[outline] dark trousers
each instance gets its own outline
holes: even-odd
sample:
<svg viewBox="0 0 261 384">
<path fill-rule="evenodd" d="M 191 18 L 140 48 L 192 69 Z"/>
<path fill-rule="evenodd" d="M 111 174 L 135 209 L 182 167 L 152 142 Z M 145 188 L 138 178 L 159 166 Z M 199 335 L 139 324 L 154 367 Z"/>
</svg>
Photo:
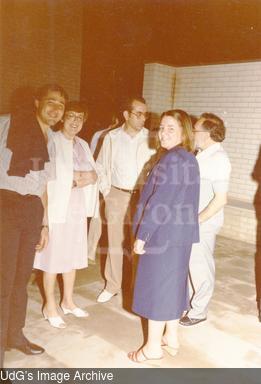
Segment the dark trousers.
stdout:
<svg viewBox="0 0 261 384">
<path fill-rule="evenodd" d="M 256 286 L 256 293 L 257 301 L 260 308 L 261 306 L 261 187 L 259 187 L 255 200 L 256 217 L 257 221 L 256 236 L 256 247 L 255 264 Z"/>
<path fill-rule="evenodd" d="M 256 282 L 256 297 L 260 307 L 261 305 L 261 219 L 257 226 L 257 234 L 256 249 L 255 262 Z"/>
<path fill-rule="evenodd" d="M 31 274 L 34 259 L 35 247 L 39 240 L 43 213 L 43 208 L 40 198 L 35 196 L 29 195 L 23 196 L 11 191 L 0 190 L 0 293 L 1 322 L 0 333 L 1 350 L 3 351 L 7 343 L 12 344 L 22 344 L 24 339 L 22 329 L 25 325 L 25 321 L 27 301 L 27 284 Z"/>
</svg>

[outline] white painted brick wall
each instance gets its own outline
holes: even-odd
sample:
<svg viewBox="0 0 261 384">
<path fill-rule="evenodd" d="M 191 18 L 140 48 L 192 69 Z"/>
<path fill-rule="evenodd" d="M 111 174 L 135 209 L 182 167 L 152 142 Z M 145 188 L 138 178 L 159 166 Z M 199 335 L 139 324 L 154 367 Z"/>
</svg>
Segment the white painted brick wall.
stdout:
<svg viewBox="0 0 261 384">
<path fill-rule="evenodd" d="M 256 240 L 256 218 L 254 210 L 248 210 L 228 205 L 225 208 L 225 217 L 224 224 L 220 232 L 220 235 L 230 238 L 243 241 L 250 243 L 255 244 Z"/>
<path fill-rule="evenodd" d="M 148 108 L 152 115 L 151 122 L 151 126 L 153 127 L 157 126 L 159 116 L 163 110 L 170 109 L 172 108 L 173 100 L 173 96 L 175 80 L 175 68 L 173 67 L 156 63 L 145 64 L 144 78 L 143 87 L 143 96 L 146 100 Z"/>
<path fill-rule="evenodd" d="M 229 155 L 232 165 L 232 171 L 229 195 L 232 199 L 244 202 L 252 202 L 257 186 L 251 175 L 257 160 L 261 138 L 261 61 L 244 63 L 186 67 L 173 67 L 155 63 L 145 64 L 144 89 L 144 95 L 148 102 L 149 108 L 154 114 L 152 125 L 156 125 L 156 118 L 165 110 L 172 108 L 181 108 L 194 115 L 199 115 L 204 112 L 211 112 L 220 116 L 225 122 L 227 129 L 227 135 L 223 144 Z M 224 226 L 221 233 L 232 238 L 237 238 L 254 243 L 255 241 L 256 222 L 254 210 L 247 210 L 239 207 L 227 206 L 226 211 L 226 217 Z"/>
<path fill-rule="evenodd" d="M 252 62 L 250 63 L 230 64 L 176 68 L 176 74 L 175 95 L 173 105 L 176 108 L 182 108 L 190 113 L 197 115 L 203 112 L 213 112 L 220 116 L 225 122 L 227 129 L 227 135 L 224 142 L 224 146 L 228 153 L 232 164 L 232 170 L 230 188 L 230 196 L 240 200 L 252 202 L 256 189 L 256 184 L 252 179 L 251 175 L 258 155 L 259 147 L 261 140 L 261 62 Z"/>
</svg>

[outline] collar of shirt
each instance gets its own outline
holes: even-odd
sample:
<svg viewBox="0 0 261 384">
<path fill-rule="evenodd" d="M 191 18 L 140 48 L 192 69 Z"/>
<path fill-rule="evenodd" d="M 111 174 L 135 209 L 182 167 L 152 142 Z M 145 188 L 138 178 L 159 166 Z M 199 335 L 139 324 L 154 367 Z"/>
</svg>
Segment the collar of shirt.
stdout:
<svg viewBox="0 0 261 384">
<path fill-rule="evenodd" d="M 197 153 L 196 158 L 201 160 L 202 159 L 208 157 L 212 154 L 216 152 L 221 148 L 222 148 L 220 143 L 218 142 L 216 143 L 211 145 L 207 148 L 204 150 L 200 151 Z"/>
<path fill-rule="evenodd" d="M 126 131 L 125 128 L 125 124 L 123 124 L 121 128 L 121 134 L 126 136 L 128 137 L 130 141 L 134 141 L 137 140 L 142 137 L 146 135 L 146 132 L 144 127 L 134 136 L 129 135 Z"/>
</svg>

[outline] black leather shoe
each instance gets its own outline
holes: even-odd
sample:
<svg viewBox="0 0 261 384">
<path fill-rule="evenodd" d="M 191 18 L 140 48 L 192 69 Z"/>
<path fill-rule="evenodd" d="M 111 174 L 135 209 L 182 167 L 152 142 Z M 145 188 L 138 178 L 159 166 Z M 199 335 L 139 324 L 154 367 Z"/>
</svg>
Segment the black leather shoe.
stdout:
<svg viewBox="0 0 261 384">
<path fill-rule="evenodd" d="M 187 315 L 183 317 L 179 320 L 179 324 L 181 324 L 183 326 L 192 326 L 204 321 L 206 321 L 207 318 L 199 319 L 193 318 L 189 318 L 189 316 Z"/>
<path fill-rule="evenodd" d="M 37 355 L 41 354 L 46 351 L 40 346 L 30 342 L 31 341 L 27 340 L 22 344 L 11 344 L 7 345 L 7 350 L 14 349 L 16 349 L 27 355 Z"/>
</svg>

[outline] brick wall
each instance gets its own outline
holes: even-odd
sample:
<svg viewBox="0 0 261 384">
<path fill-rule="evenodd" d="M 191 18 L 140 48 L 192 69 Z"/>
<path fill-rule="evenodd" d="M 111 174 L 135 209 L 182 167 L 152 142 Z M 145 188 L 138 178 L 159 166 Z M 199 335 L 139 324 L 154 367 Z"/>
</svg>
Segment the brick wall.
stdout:
<svg viewBox="0 0 261 384">
<path fill-rule="evenodd" d="M 250 243 L 255 244 L 256 238 L 256 217 L 254 209 L 249 209 L 239 202 L 237 204 L 233 204 L 229 203 L 225 208 L 225 215 L 224 224 L 220 233 L 223 236 L 239 240 L 245 241 Z"/>
<path fill-rule="evenodd" d="M 181 107 L 189 112 L 197 115 L 202 112 L 207 111 L 215 113 L 223 119 L 227 128 L 227 134 L 224 145 L 229 154 L 233 169 L 231 177 L 230 192 L 230 197 L 244 201 L 252 202 L 256 187 L 251 177 L 252 172 L 258 155 L 259 147 L 261 140 L 261 62 L 232 64 L 179 68 L 176 71 L 176 82 L 174 104 L 175 107 Z"/>
<path fill-rule="evenodd" d="M 150 63 L 145 65 L 143 87 L 143 95 L 148 105 L 149 110 L 151 113 L 151 127 L 157 126 L 158 121 L 158 117 L 162 111 L 167 109 L 171 109 L 173 104 L 173 92 L 175 88 L 175 74 L 176 70 L 174 67 L 161 64 L 157 63 Z"/>
<path fill-rule="evenodd" d="M 153 73 L 153 78 L 157 78 L 157 94 L 164 93 L 165 101 L 172 94 L 172 108 L 181 108 L 194 115 L 198 115 L 204 112 L 213 112 L 220 116 L 225 122 L 227 129 L 227 135 L 224 146 L 228 153 L 232 164 L 232 171 L 229 195 L 230 201 L 226 209 L 226 221 L 221 233 L 234 238 L 239 238 L 253 243 L 255 238 L 256 222 L 253 205 L 252 204 L 257 185 L 252 179 L 251 175 L 257 160 L 261 137 L 261 62 L 249 62 L 245 63 L 202 66 L 184 67 L 173 68 L 172 71 L 175 75 L 175 88 L 170 91 L 165 86 L 165 79 L 162 75 L 162 65 L 154 64 L 149 64 L 149 74 Z M 147 75 L 147 82 L 144 94 L 151 102 L 152 108 L 157 105 L 154 97 L 148 94 L 148 90 L 154 92 L 155 87 L 149 88 L 149 78 Z M 155 109 L 157 114 L 169 108 L 169 102 L 165 104 L 160 101 L 162 109 Z M 166 70 L 169 74 L 172 68 L 166 65 Z M 148 63 L 145 67 L 145 75 L 147 68 Z"/>
<path fill-rule="evenodd" d="M 0 113 L 10 112 L 10 98 L 18 88 L 28 88 L 38 86 L 48 82 L 56 82 L 62 85 L 68 91 L 70 98 L 78 98 L 80 93 L 80 82 L 82 39 L 82 0 L 10 0 L 4 0 L 1 8 L 2 24 L 2 58 L 0 100 Z"/>
</svg>

